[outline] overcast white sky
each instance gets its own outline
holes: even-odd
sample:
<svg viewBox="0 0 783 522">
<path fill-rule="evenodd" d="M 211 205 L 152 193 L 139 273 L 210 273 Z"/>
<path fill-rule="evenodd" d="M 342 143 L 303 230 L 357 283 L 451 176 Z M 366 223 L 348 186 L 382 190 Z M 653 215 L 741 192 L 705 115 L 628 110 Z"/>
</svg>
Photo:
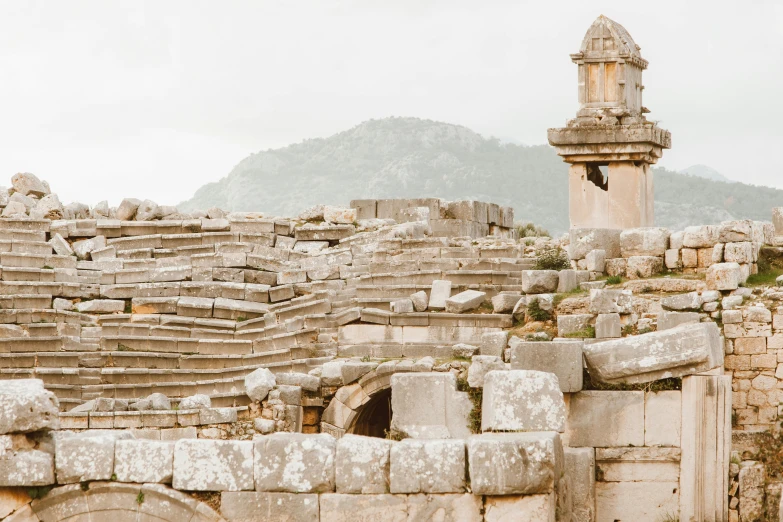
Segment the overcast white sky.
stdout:
<svg viewBox="0 0 783 522">
<path fill-rule="evenodd" d="M 677 169 L 704 162 L 733 179 L 783 188 L 783 101 L 783 1 L 688 1 L 628 2 L 459 0 L 155 1 L 0 0 L 0 184 L 8 184 L 14 172 L 29 171 L 48 181 L 64 202 L 109 200 L 114 206 L 124 197 L 150 198 L 171 205 L 189 197 L 200 185 L 220 178 L 249 153 L 339 132 L 370 118 L 414 116 L 461 124 L 481 133 L 531 144 L 545 143 L 547 127 L 561 126 L 577 110 L 576 69 L 568 54 L 578 51 L 585 30 L 602 13 L 626 26 L 651 64 L 645 74 L 645 104 L 674 138 L 660 165 Z"/>
</svg>

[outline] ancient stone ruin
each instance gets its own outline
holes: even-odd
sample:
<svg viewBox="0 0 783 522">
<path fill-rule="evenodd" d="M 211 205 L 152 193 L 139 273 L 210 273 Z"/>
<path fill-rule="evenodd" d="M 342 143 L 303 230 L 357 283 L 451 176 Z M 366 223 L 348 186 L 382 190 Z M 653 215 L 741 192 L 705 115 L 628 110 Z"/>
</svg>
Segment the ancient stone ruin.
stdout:
<svg viewBox="0 0 783 522">
<path fill-rule="evenodd" d="M 128 198 L 117 207 L 62 204 L 47 184 L 31 174 L 17 174 L 0 200 L 0 519 L 17 522 L 156 520 L 161 521 L 425 521 L 636 522 L 781 520 L 783 438 L 780 434 L 783 373 L 783 277 L 769 276 L 783 265 L 783 208 L 773 210 L 771 222 L 733 221 L 675 231 L 652 227 L 652 164 L 669 144 L 669 135 L 643 119 L 640 73 L 647 66 L 626 30 L 602 16 L 590 27 L 579 55 L 582 110 L 566 129 L 550 130 L 550 138 L 571 165 L 572 229 L 564 239 L 518 237 L 513 209 L 483 202 L 428 199 L 352 201 L 348 207 L 318 206 L 288 218 L 213 209 L 191 213 Z M 609 163 L 609 178 L 598 177 L 603 163 Z"/>
</svg>

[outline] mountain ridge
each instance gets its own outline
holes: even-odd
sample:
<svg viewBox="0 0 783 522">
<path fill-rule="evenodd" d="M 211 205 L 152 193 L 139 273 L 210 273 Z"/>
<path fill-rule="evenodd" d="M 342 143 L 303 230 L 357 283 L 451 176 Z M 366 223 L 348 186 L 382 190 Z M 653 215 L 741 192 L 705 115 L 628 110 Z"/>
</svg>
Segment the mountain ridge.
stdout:
<svg viewBox="0 0 783 522">
<path fill-rule="evenodd" d="M 234 211 L 259 211 L 277 215 L 293 216 L 308 207 L 319 203 L 345 205 L 352 199 L 435 197 L 451 200 L 476 199 L 512 206 L 519 221 L 531 221 L 557 234 L 568 230 L 568 201 L 567 166 L 548 145 L 516 145 L 493 138 L 485 138 L 467 127 L 417 118 L 393 117 L 370 120 L 329 137 L 309 139 L 285 147 L 258 152 L 242 159 L 226 177 L 198 188 L 192 198 L 179 205 L 182 210 L 206 209 L 215 206 Z M 770 219 L 771 207 L 783 205 L 783 190 L 717 181 L 655 168 L 656 225 L 677 229 L 693 224 L 708 224 L 736 218 Z"/>
</svg>

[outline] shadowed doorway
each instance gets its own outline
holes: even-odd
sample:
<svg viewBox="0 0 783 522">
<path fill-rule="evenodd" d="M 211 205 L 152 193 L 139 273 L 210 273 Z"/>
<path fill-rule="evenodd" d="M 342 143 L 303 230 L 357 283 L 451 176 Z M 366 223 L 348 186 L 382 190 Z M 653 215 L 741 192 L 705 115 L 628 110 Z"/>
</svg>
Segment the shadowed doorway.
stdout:
<svg viewBox="0 0 783 522">
<path fill-rule="evenodd" d="M 381 438 L 385 438 L 387 432 L 390 428 L 392 412 L 391 409 L 391 389 L 388 388 L 373 395 L 371 399 L 361 408 L 352 426 L 347 432 L 354 434 Z"/>
</svg>

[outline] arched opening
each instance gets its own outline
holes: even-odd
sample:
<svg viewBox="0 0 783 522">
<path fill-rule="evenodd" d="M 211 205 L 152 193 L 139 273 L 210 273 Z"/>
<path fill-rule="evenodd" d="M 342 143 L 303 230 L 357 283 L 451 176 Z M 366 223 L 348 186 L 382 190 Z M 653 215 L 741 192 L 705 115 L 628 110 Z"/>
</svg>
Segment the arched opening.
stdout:
<svg viewBox="0 0 783 522">
<path fill-rule="evenodd" d="M 390 429 L 392 413 L 391 406 L 391 388 L 387 388 L 373 395 L 369 401 L 361 407 L 352 425 L 347 431 L 347 433 L 381 438 L 385 438 L 388 430 Z"/>
</svg>

